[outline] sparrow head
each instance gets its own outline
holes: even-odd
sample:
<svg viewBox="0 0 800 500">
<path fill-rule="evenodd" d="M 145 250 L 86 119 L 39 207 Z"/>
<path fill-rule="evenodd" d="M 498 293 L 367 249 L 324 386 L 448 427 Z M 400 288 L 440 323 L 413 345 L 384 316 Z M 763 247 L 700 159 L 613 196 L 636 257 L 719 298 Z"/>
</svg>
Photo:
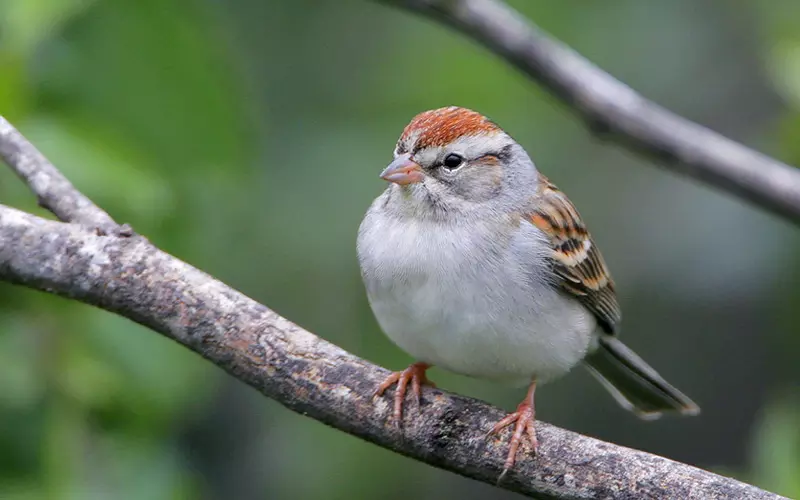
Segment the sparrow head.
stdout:
<svg viewBox="0 0 800 500">
<path fill-rule="evenodd" d="M 380 174 L 382 178 L 395 184 L 390 189 L 400 191 L 407 196 L 398 197 L 423 208 L 427 205 L 439 211 L 455 212 L 469 209 L 496 199 L 505 199 L 521 190 L 520 185 L 527 184 L 525 191 L 533 193 L 536 171 L 527 154 L 514 140 L 494 123 L 478 112 L 458 107 L 446 107 L 420 113 L 406 126 L 396 145 L 393 162 Z"/>
</svg>

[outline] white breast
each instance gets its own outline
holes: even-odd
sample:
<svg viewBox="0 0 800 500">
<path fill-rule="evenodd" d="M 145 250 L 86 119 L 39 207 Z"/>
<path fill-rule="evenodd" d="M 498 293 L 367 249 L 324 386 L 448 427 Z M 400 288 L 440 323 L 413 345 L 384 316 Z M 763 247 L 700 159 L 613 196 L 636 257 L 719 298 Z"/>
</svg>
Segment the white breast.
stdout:
<svg viewBox="0 0 800 500">
<path fill-rule="evenodd" d="M 461 374 L 526 383 L 535 376 L 540 381 L 563 375 L 583 358 L 596 324 L 591 314 L 575 300 L 565 296 L 548 282 L 551 273 L 545 259 L 551 250 L 542 233 L 528 222 L 509 222 L 501 232 L 473 222 L 467 226 L 408 218 L 399 218 L 379 213 L 374 204 L 359 229 L 358 254 L 370 304 L 382 329 L 401 348 L 417 359 Z"/>
</svg>

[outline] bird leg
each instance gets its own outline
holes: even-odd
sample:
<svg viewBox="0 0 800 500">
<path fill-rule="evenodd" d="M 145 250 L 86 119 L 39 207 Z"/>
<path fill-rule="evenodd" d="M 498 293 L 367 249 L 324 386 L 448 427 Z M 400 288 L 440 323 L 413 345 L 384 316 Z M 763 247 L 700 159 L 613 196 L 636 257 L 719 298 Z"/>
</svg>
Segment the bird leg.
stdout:
<svg viewBox="0 0 800 500">
<path fill-rule="evenodd" d="M 538 447 L 538 443 L 534 426 L 535 416 L 534 396 L 536 385 L 535 379 L 531 384 L 524 400 L 518 405 L 517 410 L 504 418 L 494 426 L 492 430 L 488 433 L 487 437 L 495 435 L 505 428 L 515 423 L 514 431 L 510 440 L 509 451 L 507 458 L 505 462 L 503 471 L 498 479 L 498 483 L 503 479 L 506 474 L 513 466 L 515 462 L 518 449 L 522 441 L 523 434 L 527 435 L 530 445 L 532 454 L 535 455 Z"/>
<path fill-rule="evenodd" d="M 420 405 L 421 389 L 422 384 L 434 387 L 436 385 L 429 381 L 426 375 L 426 370 L 432 366 L 426 363 L 419 362 L 411 365 L 403 371 L 393 373 L 376 389 L 375 396 L 382 396 L 386 390 L 396 383 L 397 387 L 394 394 L 394 405 L 392 417 L 395 425 L 399 426 L 402 418 L 403 405 L 409 382 L 411 383 L 412 393 L 418 406 Z"/>
</svg>

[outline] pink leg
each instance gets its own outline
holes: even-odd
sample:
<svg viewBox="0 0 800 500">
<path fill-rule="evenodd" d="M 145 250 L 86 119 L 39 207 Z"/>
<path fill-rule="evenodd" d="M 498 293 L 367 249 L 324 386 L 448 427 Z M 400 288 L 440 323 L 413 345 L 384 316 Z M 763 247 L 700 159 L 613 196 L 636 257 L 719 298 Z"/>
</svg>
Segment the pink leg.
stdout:
<svg viewBox="0 0 800 500">
<path fill-rule="evenodd" d="M 510 440 L 509 451 L 503 470 L 498 481 L 499 482 L 514 465 L 516 460 L 516 455 L 523 438 L 523 434 L 527 435 L 531 448 L 531 453 L 535 455 L 538 447 L 538 443 L 534 426 L 535 416 L 534 395 L 537 382 L 533 381 L 529 388 L 526 397 L 518 406 L 516 411 L 508 415 L 495 425 L 488 435 L 493 436 L 512 424 L 515 424 L 514 431 Z"/>
</svg>

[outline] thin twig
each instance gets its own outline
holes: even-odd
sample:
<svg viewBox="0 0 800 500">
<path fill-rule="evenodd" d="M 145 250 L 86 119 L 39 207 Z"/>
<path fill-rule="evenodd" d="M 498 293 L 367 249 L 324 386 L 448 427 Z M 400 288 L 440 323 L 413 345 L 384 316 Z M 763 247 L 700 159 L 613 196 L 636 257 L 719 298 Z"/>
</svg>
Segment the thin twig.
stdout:
<svg viewBox="0 0 800 500">
<path fill-rule="evenodd" d="M 182 344 L 292 410 L 369 441 L 424 462 L 472 478 L 494 484 L 505 464 L 507 439 L 485 440 L 486 433 L 503 415 L 503 411 L 481 402 L 434 389 L 425 389 L 422 408 L 406 413 L 400 429 L 390 424 L 391 399 L 373 398 L 374 390 L 389 373 L 308 332 L 260 304 L 202 272 L 156 248 L 144 238 L 117 238 L 77 225 L 50 221 L 0 205 L 0 279 L 84 302 L 127 317 Z M 657 456 L 607 443 L 539 422 L 537 426 L 540 445 L 536 457 L 519 460 L 499 486 L 538 498 L 561 499 L 626 498 L 776 499 L 781 497 L 746 484 Z M 53 171 L 49 178 L 64 178 L 40 155 L 12 154 L 5 157 L 14 169 L 34 179 Z M 65 214 L 81 213 L 86 199 L 70 186 L 60 194 L 39 186 Z M 15 148 L 22 136 L 0 134 L 0 152 Z"/>
<path fill-rule="evenodd" d="M 713 187 L 724 190 L 784 217 L 796 224 L 800 223 L 800 171 L 677 115 L 646 99 L 562 43 L 554 39 L 510 7 L 498 0 L 377 0 L 382 3 L 404 8 L 432 18 L 452 27 L 484 45 L 551 91 L 587 122 L 593 132 L 658 160 L 668 168 L 702 181 Z"/>
<path fill-rule="evenodd" d="M 60 220 L 79 224 L 102 231 L 114 230 L 118 226 L 109 215 L 76 189 L 31 143 L 4 118 L 0 115 L 0 156 L 23 180 L 37 196 L 39 205 L 56 215 Z"/>
</svg>

